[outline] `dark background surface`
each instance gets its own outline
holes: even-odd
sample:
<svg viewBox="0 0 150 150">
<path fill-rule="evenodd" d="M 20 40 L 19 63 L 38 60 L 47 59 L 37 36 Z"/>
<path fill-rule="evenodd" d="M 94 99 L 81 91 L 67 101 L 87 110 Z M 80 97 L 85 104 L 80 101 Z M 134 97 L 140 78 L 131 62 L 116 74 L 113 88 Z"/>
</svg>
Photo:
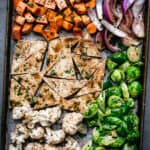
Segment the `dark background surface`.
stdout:
<svg viewBox="0 0 150 150">
<path fill-rule="evenodd" d="M 5 47 L 6 45 L 5 40 L 7 36 L 6 33 L 6 28 L 7 12 L 8 10 L 7 5 L 7 0 L 0 0 L 0 98 L 4 97 L 3 96 L 4 88 L 4 67 L 6 51 Z M 146 96 L 145 110 L 144 127 L 144 131 L 143 146 L 143 150 L 150 150 L 150 47 L 149 50 L 148 55 L 149 61 L 148 59 L 147 79 Z M 0 99 L 0 119 L 3 112 L 3 104 L 2 106 L 3 99 Z M 3 129 L 2 127 L 0 130 L 0 136 Z M 0 124 L 3 124 L 3 120 L 0 120 Z M 0 142 L 1 140 L 2 137 L 0 137 Z M 149 42 L 150 44 L 150 39 Z M 2 150 L 1 148 L 0 150 Z"/>
</svg>

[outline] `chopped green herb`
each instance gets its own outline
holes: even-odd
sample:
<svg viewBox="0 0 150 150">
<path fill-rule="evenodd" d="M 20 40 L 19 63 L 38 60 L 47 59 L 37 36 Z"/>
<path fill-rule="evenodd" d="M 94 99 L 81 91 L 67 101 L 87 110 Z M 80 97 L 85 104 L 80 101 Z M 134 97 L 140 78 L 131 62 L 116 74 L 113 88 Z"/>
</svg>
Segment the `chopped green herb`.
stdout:
<svg viewBox="0 0 150 150">
<path fill-rule="evenodd" d="M 66 16 L 63 12 L 62 15 L 63 17 L 67 17 Z"/>
<path fill-rule="evenodd" d="M 65 59 L 66 57 L 67 56 L 62 56 L 62 59 Z"/>
<path fill-rule="evenodd" d="M 55 76 L 56 74 L 55 70 L 51 70 L 50 75 L 51 76 Z"/>
<path fill-rule="evenodd" d="M 48 107 L 48 104 L 45 104 L 45 107 Z"/>
<path fill-rule="evenodd" d="M 34 97 L 26 99 L 31 103 L 29 104 L 36 104 L 36 101 Z"/>
<path fill-rule="evenodd" d="M 18 83 L 21 83 L 22 79 L 20 76 L 17 80 Z"/>
<path fill-rule="evenodd" d="M 17 93 L 17 96 L 21 96 L 22 94 L 21 89 L 20 87 Z"/>
<path fill-rule="evenodd" d="M 70 70 L 65 70 L 66 75 L 67 74 L 71 74 L 72 71 Z"/>
<path fill-rule="evenodd" d="M 46 64 L 48 65 L 50 63 L 50 59 L 47 59 Z"/>
<path fill-rule="evenodd" d="M 67 45 L 64 47 L 69 48 L 70 48 L 70 45 Z"/>
<path fill-rule="evenodd" d="M 93 78 L 92 75 L 85 71 L 85 77 L 88 81 L 90 78 Z"/>
<path fill-rule="evenodd" d="M 16 58 L 17 58 L 21 55 L 19 53 L 16 53 Z"/>
<path fill-rule="evenodd" d="M 27 5 L 32 8 L 33 8 L 33 3 L 32 2 L 28 2 Z"/>
</svg>

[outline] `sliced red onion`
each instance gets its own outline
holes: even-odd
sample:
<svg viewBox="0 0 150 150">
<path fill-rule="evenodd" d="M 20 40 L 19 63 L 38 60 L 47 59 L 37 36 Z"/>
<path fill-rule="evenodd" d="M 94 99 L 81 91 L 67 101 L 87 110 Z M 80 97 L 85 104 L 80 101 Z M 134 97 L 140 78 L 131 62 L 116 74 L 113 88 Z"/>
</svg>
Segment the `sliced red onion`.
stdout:
<svg viewBox="0 0 150 150">
<path fill-rule="evenodd" d="M 103 9 L 102 11 L 103 0 L 97 0 L 96 3 L 96 10 L 98 18 L 98 19 L 102 20 L 100 19 L 103 19 Z"/>
<path fill-rule="evenodd" d="M 115 24 L 115 25 L 117 28 L 120 24 L 122 20 L 123 16 L 122 10 L 120 5 L 118 4 L 117 6 L 117 0 L 112 0 L 112 11 L 114 15 L 117 19 L 117 20 Z"/>
<path fill-rule="evenodd" d="M 103 7 L 103 11 L 106 18 L 106 19 L 112 23 L 116 21 L 115 20 L 111 9 L 111 4 L 112 0 L 104 0 Z"/>
<path fill-rule="evenodd" d="M 144 30 L 145 32 L 143 18 L 143 14 L 141 14 L 143 13 L 139 14 L 139 16 L 135 18 L 134 19 L 132 26 L 132 30 L 137 37 L 139 38 L 143 38 L 145 35 L 145 34 Z"/>
<path fill-rule="evenodd" d="M 129 27 L 122 23 L 121 23 L 119 27 L 119 29 L 125 32 L 130 35 L 132 34 L 132 32 Z"/>
<path fill-rule="evenodd" d="M 136 1 L 133 6 L 132 9 L 133 15 L 134 17 L 138 17 L 138 16 L 142 10 L 144 6 L 145 0 L 136 0 Z"/>
<path fill-rule="evenodd" d="M 140 43 L 141 42 L 137 39 L 127 36 L 127 37 L 121 39 L 123 44 L 126 46 L 132 46 L 130 45 L 138 46 Z"/>
<path fill-rule="evenodd" d="M 104 41 L 107 48 L 109 50 L 113 52 L 116 52 L 122 50 L 115 45 L 113 45 L 110 43 L 111 37 L 112 39 L 112 35 L 113 34 L 109 33 L 108 32 L 105 28 L 104 35 Z"/>
<path fill-rule="evenodd" d="M 126 11 L 130 8 L 128 7 L 132 7 L 130 6 L 136 1 L 134 0 L 123 0 L 122 7 L 124 13 L 125 15 Z"/>
<path fill-rule="evenodd" d="M 88 14 L 93 23 L 94 23 L 99 31 L 102 31 L 103 30 L 102 25 L 98 19 L 96 13 L 94 9 L 88 8 Z"/>
<path fill-rule="evenodd" d="M 111 24 L 105 20 L 102 20 L 101 22 L 104 27 L 112 33 L 117 36 L 122 38 L 127 36 L 128 35 L 124 32 L 115 27 Z"/>
<path fill-rule="evenodd" d="M 103 41 L 101 32 L 98 32 L 95 37 L 95 42 L 98 49 L 101 50 L 102 49 L 102 45 Z"/>
<path fill-rule="evenodd" d="M 133 16 L 132 11 L 128 9 L 125 15 L 125 19 L 123 23 L 124 23 L 124 25 L 128 27 L 129 28 L 130 28 L 133 22 Z"/>
</svg>

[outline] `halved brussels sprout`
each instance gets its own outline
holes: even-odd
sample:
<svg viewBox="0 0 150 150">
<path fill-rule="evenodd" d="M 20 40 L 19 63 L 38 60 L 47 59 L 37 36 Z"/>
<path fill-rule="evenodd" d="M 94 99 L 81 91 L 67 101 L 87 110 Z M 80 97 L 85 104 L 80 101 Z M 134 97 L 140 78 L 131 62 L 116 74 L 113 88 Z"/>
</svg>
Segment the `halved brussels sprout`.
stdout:
<svg viewBox="0 0 150 150">
<path fill-rule="evenodd" d="M 120 64 L 119 69 L 123 70 L 125 72 L 130 65 L 130 63 L 131 62 L 128 61 L 124 62 L 121 66 Z"/>
<path fill-rule="evenodd" d="M 121 86 L 122 92 L 124 98 L 127 99 L 129 98 L 129 94 L 127 84 L 124 82 L 122 82 L 120 86 Z"/>
<path fill-rule="evenodd" d="M 141 71 L 139 67 L 133 66 L 131 66 L 127 68 L 126 73 L 126 78 L 128 82 L 131 82 L 136 80 L 140 78 L 141 76 Z"/>
<path fill-rule="evenodd" d="M 137 146 L 132 144 L 131 145 L 128 143 L 126 143 L 123 147 L 123 149 L 121 150 L 138 150 Z"/>
<path fill-rule="evenodd" d="M 108 102 L 109 103 L 107 103 L 109 108 L 116 108 L 121 107 L 123 103 L 123 99 L 118 96 L 113 95 L 109 97 Z"/>
<path fill-rule="evenodd" d="M 118 64 L 114 62 L 110 59 L 108 59 L 107 62 L 107 64 L 106 64 L 109 71 L 111 71 L 118 66 Z"/>
<path fill-rule="evenodd" d="M 130 62 L 136 62 L 140 60 L 141 56 L 141 51 L 138 47 L 132 46 L 130 46 L 127 51 L 127 55 Z"/>
<path fill-rule="evenodd" d="M 127 62 L 127 55 L 125 53 L 121 52 L 117 52 L 115 53 L 111 55 L 110 54 L 110 59 L 115 62 L 119 64 L 121 64 L 125 62 L 126 60 Z"/>
<path fill-rule="evenodd" d="M 125 76 L 123 71 L 119 69 L 115 69 L 111 74 L 111 80 L 114 82 L 121 82 L 124 78 Z"/>
<path fill-rule="evenodd" d="M 142 93 L 142 86 L 138 81 L 134 81 L 130 83 L 128 87 L 129 92 L 132 98 L 136 98 L 138 96 Z"/>
<path fill-rule="evenodd" d="M 87 118 L 88 119 L 93 117 L 97 114 L 98 110 L 99 107 L 97 103 L 94 103 L 90 105 L 89 106 L 87 110 L 84 114 L 84 118 Z"/>
<path fill-rule="evenodd" d="M 121 97 L 122 96 L 122 92 L 120 87 L 118 86 L 114 86 L 109 88 L 106 90 L 106 99 L 110 97 L 112 95 L 120 96 Z"/>
</svg>

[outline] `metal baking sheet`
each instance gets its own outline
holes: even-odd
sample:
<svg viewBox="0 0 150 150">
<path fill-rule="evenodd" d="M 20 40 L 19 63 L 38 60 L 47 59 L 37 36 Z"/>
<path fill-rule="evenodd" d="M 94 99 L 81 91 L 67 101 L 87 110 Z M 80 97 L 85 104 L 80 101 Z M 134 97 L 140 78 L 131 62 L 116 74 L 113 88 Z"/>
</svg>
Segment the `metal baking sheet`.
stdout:
<svg viewBox="0 0 150 150">
<path fill-rule="evenodd" d="M 13 7 L 12 2 L 11 0 L 8 0 L 8 5 L 7 20 L 6 45 L 5 65 L 4 79 L 4 83 L 3 108 L 2 112 L 3 111 L 1 120 L 3 123 L 1 127 L 2 129 L 3 127 L 2 133 L 0 136 L 3 137 L 1 142 L 0 149 L 1 150 L 7 149 L 9 138 L 8 139 L 8 134 L 13 130 L 14 126 L 14 122 L 11 118 L 11 114 L 8 108 L 8 95 L 9 79 L 10 65 L 13 52 L 15 44 L 17 43 L 12 40 L 11 39 L 11 33 L 12 15 L 13 10 L 12 5 Z M 148 44 L 149 36 L 148 38 L 149 32 L 149 23 L 150 11 L 149 13 L 150 7 L 150 0 L 147 0 L 146 3 L 145 14 L 145 18 L 146 36 L 144 40 L 143 49 L 143 59 L 145 63 L 144 69 L 143 72 L 144 72 L 143 77 L 143 88 L 144 86 L 143 94 L 141 98 L 142 99 L 138 104 L 138 112 L 140 119 L 140 129 L 141 133 L 139 145 L 139 149 L 142 150 L 143 138 L 143 133 L 144 119 L 145 101 L 146 90 L 147 78 L 147 72 L 148 48 Z M 33 39 L 31 40 L 38 39 L 44 39 L 40 36 L 36 36 L 33 34 L 29 35 L 31 36 L 26 36 L 23 38 L 28 39 Z M 87 139 L 82 139 L 85 143 L 87 140 L 90 137 L 90 133 Z"/>
</svg>

